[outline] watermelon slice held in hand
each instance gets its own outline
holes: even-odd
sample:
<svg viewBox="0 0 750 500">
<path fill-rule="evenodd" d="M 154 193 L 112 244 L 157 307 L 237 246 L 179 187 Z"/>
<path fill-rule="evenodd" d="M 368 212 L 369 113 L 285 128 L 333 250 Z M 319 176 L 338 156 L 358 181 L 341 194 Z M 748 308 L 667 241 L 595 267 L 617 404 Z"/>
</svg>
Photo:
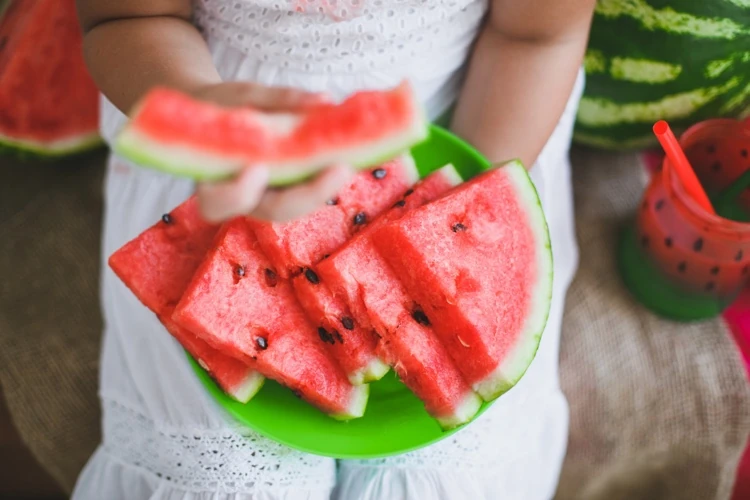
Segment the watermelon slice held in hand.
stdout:
<svg viewBox="0 0 750 500">
<path fill-rule="evenodd" d="M 243 362 L 217 351 L 190 331 L 175 324 L 171 318 L 174 308 L 211 245 L 219 227 L 206 223 L 200 216 L 195 198 L 191 198 L 171 212 L 162 216 L 162 220 L 122 247 L 109 258 L 109 266 L 143 304 L 156 314 L 166 328 L 230 396 L 243 403 L 249 401 L 263 385 L 264 377 L 251 369 Z"/>
<path fill-rule="evenodd" d="M 82 36 L 76 13 L 75 0 L 0 0 L 0 92 L 0 149 L 4 148 L 19 154 L 37 157 L 59 157 L 87 150 L 102 144 L 98 132 L 99 120 L 99 93 L 85 66 L 82 50 Z"/>
<path fill-rule="evenodd" d="M 409 84 L 404 83 L 390 91 L 365 91 L 357 93 L 338 105 L 320 105 L 298 113 L 272 113 L 246 108 L 226 108 L 193 99 L 179 92 L 162 88 L 153 90 L 137 105 L 130 121 L 116 140 L 115 148 L 118 153 L 140 165 L 200 180 L 218 180 L 230 177 L 249 164 L 261 164 L 269 167 L 271 185 L 284 185 L 300 181 L 333 164 L 345 164 L 360 168 L 376 165 L 395 157 L 428 136 L 427 122 Z"/>
<path fill-rule="evenodd" d="M 256 239 L 245 218 L 237 218 L 224 225 L 213 248 L 202 263 L 176 307 L 173 318 L 177 324 L 195 333 L 214 347 L 245 361 L 264 375 L 291 389 L 300 397 L 335 418 L 346 419 L 361 417 L 364 413 L 369 393 L 368 385 L 352 386 L 344 372 L 335 362 L 321 340 L 318 333 L 305 316 L 297 302 L 289 282 L 279 276 L 266 256 L 259 249 Z"/>
<path fill-rule="evenodd" d="M 535 356 L 548 316 L 552 290 L 552 257 L 547 226 L 535 188 L 525 168 L 519 162 L 511 162 L 481 175 L 441 198 L 405 214 L 402 218 L 375 231 L 372 240 L 412 297 L 417 301 L 464 376 L 486 401 L 493 400 L 517 383 Z"/>
</svg>

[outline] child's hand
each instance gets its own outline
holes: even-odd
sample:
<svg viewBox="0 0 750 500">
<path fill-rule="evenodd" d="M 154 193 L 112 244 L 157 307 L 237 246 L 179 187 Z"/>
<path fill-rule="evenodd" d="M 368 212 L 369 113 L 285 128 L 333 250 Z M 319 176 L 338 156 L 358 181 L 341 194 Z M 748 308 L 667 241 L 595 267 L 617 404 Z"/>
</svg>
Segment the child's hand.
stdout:
<svg viewBox="0 0 750 500">
<path fill-rule="evenodd" d="M 238 215 L 249 214 L 263 219 L 284 221 L 299 217 L 319 207 L 334 196 L 351 178 L 352 171 L 343 165 L 329 168 L 307 183 L 285 189 L 268 189 L 268 169 L 261 165 L 251 165 L 231 181 L 216 183 L 200 183 L 197 188 L 197 194 L 202 213 L 207 220 L 219 222 Z M 242 82 L 227 82 L 203 88 L 192 93 L 195 97 L 224 106 L 235 107 L 249 106 L 270 111 L 293 111 L 329 102 L 327 95 L 282 88 L 273 88 Z"/>
</svg>

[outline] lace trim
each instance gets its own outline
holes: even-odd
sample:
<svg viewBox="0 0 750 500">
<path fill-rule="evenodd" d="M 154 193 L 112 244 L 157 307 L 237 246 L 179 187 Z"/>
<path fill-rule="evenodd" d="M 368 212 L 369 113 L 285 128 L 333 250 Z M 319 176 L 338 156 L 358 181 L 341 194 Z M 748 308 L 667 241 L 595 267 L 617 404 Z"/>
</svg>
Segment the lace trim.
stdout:
<svg viewBox="0 0 750 500">
<path fill-rule="evenodd" d="M 333 460 L 295 451 L 244 429 L 224 429 L 218 430 L 157 427 L 151 419 L 113 400 L 103 400 L 104 414 L 104 450 L 121 461 L 146 471 L 183 489 L 199 492 L 255 493 L 290 488 L 306 490 L 331 489 L 335 481 L 335 465 Z"/>
<path fill-rule="evenodd" d="M 420 74 L 450 73 L 463 63 L 486 10 L 487 0 L 234 0 L 197 0 L 195 7 L 196 25 L 208 36 L 223 41 L 260 61 L 268 61 L 281 68 L 324 74 L 350 74 L 362 71 L 393 71 L 394 67 L 414 71 L 416 63 Z"/>
</svg>

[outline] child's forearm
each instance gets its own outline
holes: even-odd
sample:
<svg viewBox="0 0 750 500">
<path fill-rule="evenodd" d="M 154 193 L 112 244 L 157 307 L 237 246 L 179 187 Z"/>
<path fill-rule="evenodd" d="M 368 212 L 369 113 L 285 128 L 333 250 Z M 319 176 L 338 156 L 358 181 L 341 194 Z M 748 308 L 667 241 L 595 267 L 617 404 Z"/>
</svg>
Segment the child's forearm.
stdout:
<svg viewBox="0 0 750 500">
<path fill-rule="evenodd" d="M 453 130 L 468 140 L 493 162 L 519 158 L 529 167 L 533 164 L 552 133 L 564 110 L 574 85 L 586 46 L 588 29 L 593 5 L 592 0 L 550 0 L 559 4 L 568 4 L 568 12 L 575 19 L 567 19 L 562 15 L 539 32 L 539 16 L 532 13 L 532 6 L 524 13 L 516 9 L 518 16 L 528 20 L 530 29 L 527 37 L 522 22 L 507 26 L 514 21 L 508 18 L 502 23 L 493 24 L 492 18 L 478 40 L 470 65 L 468 76 L 454 116 Z M 545 0 L 525 0 L 529 4 L 536 4 L 537 9 L 544 7 Z"/>
<path fill-rule="evenodd" d="M 98 5 L 112 3 L 99 0 L 79 1 L 79 10 L 84 28 L 84 52 L 90 72 L 103 93 L 123 112 L 128 112 L 134 103 L 154 85 L 167 85 L 189 91 L 220 82 L 220 78 L 214 66 L 205 42 L 194 26 L 189 23 L 188 16 L 155 15 L 146 8 L 138 15 L 141 11 L 120 13 L 113 6 L 111 16 Z M 98 6 L 88 7 L 93 2 Z"/>
</svg>

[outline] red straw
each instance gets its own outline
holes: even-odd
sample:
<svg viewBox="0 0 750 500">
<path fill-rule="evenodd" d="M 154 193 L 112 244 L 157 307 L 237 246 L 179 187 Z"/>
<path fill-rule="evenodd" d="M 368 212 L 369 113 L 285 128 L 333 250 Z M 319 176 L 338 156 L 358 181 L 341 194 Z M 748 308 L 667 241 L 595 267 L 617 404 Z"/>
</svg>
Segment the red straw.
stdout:
<svg viewBox="0 0 750 500">
<path fill-rule="evenodd" d="M 680 145 L 673 133 L 667 122 L 662 120 L 657 122 L 653 127 L 653 131 L 663 148 L 670 162 L 688 193 L 707 211 L 711 214 L 715 214 L 715 211 L 706 193 L 703 189 Z"/>
</svg>

